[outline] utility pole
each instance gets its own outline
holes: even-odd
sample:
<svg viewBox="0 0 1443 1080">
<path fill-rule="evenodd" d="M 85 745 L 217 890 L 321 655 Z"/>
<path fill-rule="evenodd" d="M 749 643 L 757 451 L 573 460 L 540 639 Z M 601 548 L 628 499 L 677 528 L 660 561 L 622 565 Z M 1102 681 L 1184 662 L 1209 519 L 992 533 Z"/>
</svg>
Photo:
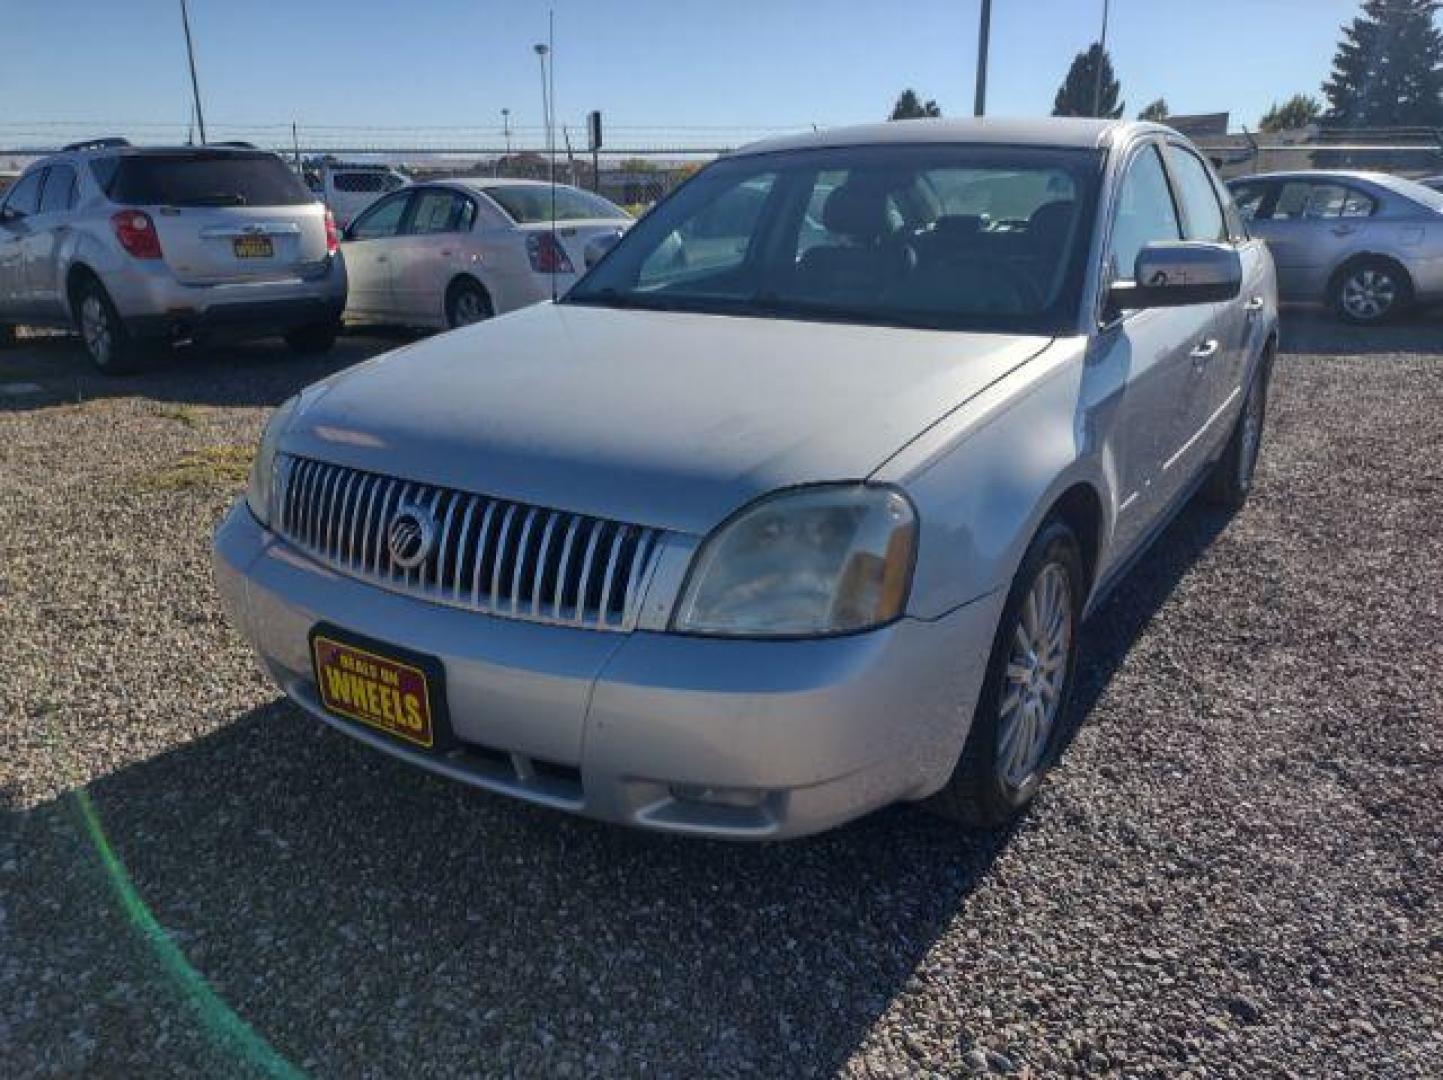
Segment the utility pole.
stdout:
<svg viewBox="0 0 1443 1080">
<path fill-rule="evenodd" d="M 1095 71 L 1092 115 L 1099 118 L 1101 114 L 1101 95 L 1103 63 L 1106 53 L 1106 46 L 1109 6 L 1110 0 L 1103 0 L 1103 15 L 1098 59 Z"/>
<path fill-rule="evenodd" d="M 503 106 L 501 113 L 503 120 L 503 126 L 505 143 L 507 156 L 509 157 L 511 153 L 511 142 L 510 109 Z"/>
<path fill-rule="evenodd" d="M 991 0 L 981 0 L 975 97 L 974 102 L 974 116 L 981 117 L 985 115 L 988 66 L 988 58 L 990 30 Z"/>
<path fill-rule="evenodd" d="M 188 10 L 186 0 L 180 0 L 180 4 L 187 50 L 196 119 L 202 146 L 207 142 L 195 61 L 191 31 L 188 16 Z"/>
</svg>

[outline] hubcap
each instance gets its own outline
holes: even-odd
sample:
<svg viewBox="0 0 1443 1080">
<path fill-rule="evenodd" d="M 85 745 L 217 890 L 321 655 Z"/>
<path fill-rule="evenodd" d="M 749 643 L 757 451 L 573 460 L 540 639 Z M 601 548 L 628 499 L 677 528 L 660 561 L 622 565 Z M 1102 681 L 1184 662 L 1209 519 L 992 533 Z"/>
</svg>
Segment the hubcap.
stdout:
<svg viewBox="0 0 1443 1080">
<path fill-rule="evenodd" d="M 458 296 L 454 305 L 454 321 L 457 326 L 464 326 L 483 320 L 486 316 L 485 306 L 480 296 L 474 292 L 468 291 Z"/>
<path fill-rule="evenodd" d="M 81 309 L 81 323 L 82 335 L 88 349 L 95 361 L 102 365 L 108 361 L 111 349 L 111 329 L 107 313 L 102 302 L 98 297 L 91 295 L 84 299 Z"/>
<path fill-rule="evenodd" d="M 998 775 L 1009 787 L 1020 788 L 1037 770 L 1047 749 L 1061 704 L 1073 629 L 1073 612 L 1070 581 L 1063 565 L 1053 562 L 1046 565 L 1035 580 L 1023 604 L 1014 632 L 1003 683 L 996 761 Z"/>
<path fill-rule="evenodd" d="M 1397 285 L 1391 275 L 1385 271 L 1373 269 L 1363 269 L 1349 276 L 1344 283 L 1342 294 L 1343 307 L 1351 316 L 1361 319 L 1376 319 L 1387 313 L 1395 303 L 1397 296 Z"/>
</svg>

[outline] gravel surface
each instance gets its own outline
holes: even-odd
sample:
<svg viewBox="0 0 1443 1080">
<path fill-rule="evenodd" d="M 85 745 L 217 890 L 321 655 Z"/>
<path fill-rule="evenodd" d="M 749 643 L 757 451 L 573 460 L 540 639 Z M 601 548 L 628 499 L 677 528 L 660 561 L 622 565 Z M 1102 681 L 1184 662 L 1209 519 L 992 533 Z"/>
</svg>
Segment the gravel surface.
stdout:
<svg viewBox="0 0 1443 1080">
<path fill-rule="evenodd" d="M 809 841 L 755 847 L 684 841 L 601 826 L 472 791 L 406 768 L 308 720 L 277 697 L 221 614 L 208 569 L 209 530 L 242 486 L 244 459 L 268 410 L 296 387 L 396 342 L 351 337 L 325 362 L 301 361 L 268 344 L 218 350 L 135 380 L 91 378 L 72 342 L 49 338 L 0 353 L 0 1053 L 6 1075 L 771 1075 L 1436 1075 L 1443 1056 L 1443 581 L 1436 524 L 1443 501 L 1443 326 L 1436 320 L 1368 334 L 1295 317 L 1279 360 L 1257 494 L 1236 519 L 1190 509 L 1090 626 L 1083 668 L 1085 721 L 1035 810 L 1010 836 L 970 837 L 905 806 Z"/>
</svg>

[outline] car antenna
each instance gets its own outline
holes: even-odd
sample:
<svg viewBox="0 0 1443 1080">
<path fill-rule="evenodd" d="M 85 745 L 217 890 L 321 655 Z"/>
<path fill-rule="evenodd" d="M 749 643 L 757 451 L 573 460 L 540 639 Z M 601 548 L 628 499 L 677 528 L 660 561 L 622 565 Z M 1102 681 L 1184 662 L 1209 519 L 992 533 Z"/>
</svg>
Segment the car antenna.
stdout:
<svg viewBox="0 0 1443 1080">
<path fill-rule="evenodd" d="M 552 247 L 550 259 L 551 298 L 554 303 L 557 298 L 557 252 L 561 249 L 556 234 L 556 172 L 554 126 L 555 107 L 554 94 L 554 9 L 548 9 L 548 43 L 536 43 L 534 50 L 539 57 L 541 68 L 543 100 L 543 119 L 545 124 L 550 190 L 550 239 Z M 552 60 L 548 71 L 548 54 Z"/>
</svg>

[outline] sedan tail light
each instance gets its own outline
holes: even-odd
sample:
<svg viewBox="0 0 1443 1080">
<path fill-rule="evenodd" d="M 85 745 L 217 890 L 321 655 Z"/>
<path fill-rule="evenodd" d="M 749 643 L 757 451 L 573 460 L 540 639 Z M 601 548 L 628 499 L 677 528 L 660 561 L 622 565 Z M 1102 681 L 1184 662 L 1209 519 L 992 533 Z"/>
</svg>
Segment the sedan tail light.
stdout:
<svg viewBox="0 0 1443 1080">
<path fill-rule="evenodd" d="M 538 273 L 572 273 L 574 269 L 571 260 L 553 232 L 536 232 L 528 235 L 527 240 L 528 254 L 532 268 Z"/>
<path fill-rule="evenodd" d="M 136 259 L 159 259 L 163 257 L 159 238 L 153 222 L 149 215 L 143 211 L 123 210 L 111 216 L 111 223 L 117 239 L 126 252 Z"/>
<path fill-rule="evenodd" d="M 328 208 L 325 212 L 325 228 L 327 252 L 333 255 L 339 250 L 339 234 L 334 216 Z"/>
</svg>

